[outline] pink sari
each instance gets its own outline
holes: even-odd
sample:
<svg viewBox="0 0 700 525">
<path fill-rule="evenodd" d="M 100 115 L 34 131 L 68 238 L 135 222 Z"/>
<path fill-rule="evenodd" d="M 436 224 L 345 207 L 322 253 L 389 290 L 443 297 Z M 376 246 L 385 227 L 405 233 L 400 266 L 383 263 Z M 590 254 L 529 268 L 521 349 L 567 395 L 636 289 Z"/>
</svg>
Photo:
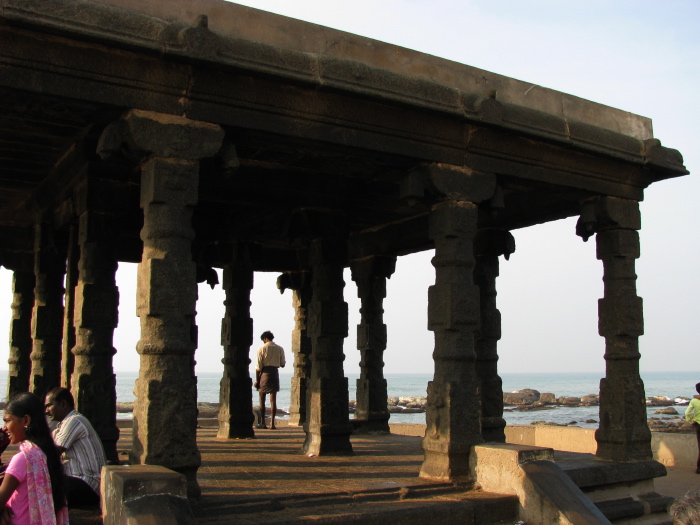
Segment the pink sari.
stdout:
<svg viewBox="0 0 700 525">
<path fill-rule="evenodd" d="M 27 440 L 20 442 L 19 449 L 25 456 L 27 467 L 27 482 L 30 517 L 30 525 L 68 525 L 68 510 L 66 505 L 56 514 L 54 510 L 51 482 L 47 465 L 46 456 L 40 448 Z"/>
</svg>

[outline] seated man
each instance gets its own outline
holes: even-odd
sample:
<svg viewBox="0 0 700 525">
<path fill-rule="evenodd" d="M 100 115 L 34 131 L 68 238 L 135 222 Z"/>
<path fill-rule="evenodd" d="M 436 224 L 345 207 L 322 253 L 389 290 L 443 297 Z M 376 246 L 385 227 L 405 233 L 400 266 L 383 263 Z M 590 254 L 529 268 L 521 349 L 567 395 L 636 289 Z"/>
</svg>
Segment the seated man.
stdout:
<svg viewBox="0 0 700 525">
<path fill-rule="evenodd" d="M 54 441 L 62 457 L 64 469 L 66 476 L 66 488 L 68 507 L 99 504 L 101 467 L 106 464 L 102 443 L 88 419 L 75 410 L 74 398 L 69 390 L 65 388 L 55 388 L 48 393 L 45 400 L 46 414 L 54 421 L 59 421 L 58 425 L 53 432 Z"/>
</svg>

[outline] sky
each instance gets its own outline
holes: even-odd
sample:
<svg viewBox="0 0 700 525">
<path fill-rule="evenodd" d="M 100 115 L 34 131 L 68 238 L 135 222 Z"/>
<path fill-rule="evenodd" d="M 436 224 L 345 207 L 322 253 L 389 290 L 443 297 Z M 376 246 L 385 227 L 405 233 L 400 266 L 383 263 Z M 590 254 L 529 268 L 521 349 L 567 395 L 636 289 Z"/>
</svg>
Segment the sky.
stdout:
<svg viewBox="0 0 700 525">
<path fill-rule="evenodd" d="M 645 334 L 640 338 L 641 372 L 687 370 L 700 372 L 700 361 L 693 328 L 700 318 L 699 246 L 697 228 L 700 223 L 699 184 L 695 171 L 700 165 L 700 104 L 697 93 L 700 86 L 700 1 L 684 0 L 662 3 L 645 0 L 590 0 L 584 3 L 555 0 L 297 0 L 251 0 L 238 3 L 406 47 L 567 93 L 652 118 L 655 136 L 663 145 L 679 150 L 691 175 L 654 184 L 647 189 L 642 204 L 641 257 L 637 262 L 637 294 L 644 299 Z M 501 258 L 497 303 L 502 316 L 502 337 L 499 343 L 500 373 L 534 372 L 596 372 L 604 375 L 604 339 L 598 335 L 597 301 L 603 296 L 602 263 L 596 259 L 594 238 L 585 243 L 575 235 L 575 218 L 513 231 L 517 248 L 508 262 Z M 399 258 L 395 273 L 388 282 L 384 307 L 389 341 L 384 355 L 385 373 L 431 373 L 434 339 L 427 327 L 427 292 L 434 279 L 431 251 Z M 257 273 L 251 297 L 255 339 L 250 352 L 253 356 L 263 330 L 273 330 L 277 342 L 289 351 L 294 323 L 290 290 L 281 295 L 275 286 L 276 274 Z M 140 327 L 135 312 L 135 265 L 121 263 L 117 276 L 121 297 L 119 326 L 115 333 L 115 371 L 137 371 L 139 359 L 135 349 Z M 197 373 L 221 373 L 220 330 L 224 296 L 220 286 L 213 290 L 200 284 L 198 305 L 199 347 L 196 354 Z M 345 342 L 345 373 L 359 373 L 359 357 L 355 335 L 360 316 L 355 284 L 346 270 L 345 300 L 350 305 L 349 335 Z M 11 272 L 0 268 L 0 327 L 10 326 Z M 7 360 L 7 345 L 0 348 L 0 369 Z"/>
</svg>

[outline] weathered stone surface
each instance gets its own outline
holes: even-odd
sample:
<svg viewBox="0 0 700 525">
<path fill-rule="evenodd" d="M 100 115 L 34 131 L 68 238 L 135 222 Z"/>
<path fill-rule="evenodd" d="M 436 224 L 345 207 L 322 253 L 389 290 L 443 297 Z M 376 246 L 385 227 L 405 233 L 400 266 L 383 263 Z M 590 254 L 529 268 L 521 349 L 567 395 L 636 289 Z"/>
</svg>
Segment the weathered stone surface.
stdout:
<svg viewBox="0 0 700 525">
<path fill-rule="evenodd" d="M 435 244 L 435 255 L 432 262 L 436 270 L 436 283 L 429 291 L 428 325 L 435 334 L 435 372 L 433 381 L 428 383 L 428 406 L 426 416 L 426 432 L 423 442 L 425 457 L 420 473 L 421 477 L 444 479 L 457 479 L 469 476 L 469 452 L 472 446 L 483 441 L 481 434 L 481 414 L 475 365 L 476 355 L 474 331 L 479 327 L 479 288 L 474 283 L 472 274 L 475 264 L 473 247 L 478 211 L 477 206 L 470 202 L 448 200 L 433 206 L 430 215 L 430 236 Z"/>
<path fill-rule="evenodd" d="M 125 525 L 129 523 L 139 523 L 138 515 L 148 514 L 148 522 L 176 523 L 180 524 L 195 523 L 187 501 L 187 482 L 184 475 L 162 467 L 153 465 L 135 465 L 133 466 L 107 466 L 102 469 L 101 490 L 102 520 L 105 525 Z M 177 508 L 175 515 L 171 514 L 174 507 L 162 498 L 168 498 Z"/>
<path fill-rule="evenodd" d="M 343 299 L 343 270 L 346 244 L 344 240 L 319 238 L 312 241 L 309 251 L 309 265 L 311 269 L 313 294 L 307 319 L 308 333 L 312 342 L 311 361 L 311 377 L 307 385 L 307 419 L 303 426 L 307 436 L 301 450 L 308 455 L 351 454 L 352 448 L 349 437 L 353 430 L 348 415 L 348 389 L 343 370 L 343 341 L 347 334 L 347 304 Z"/>
<path fill-rule="evenodd" d="M 289 425 L 302 426 L 306 420 L 308 382 L 311 374 L 311 358 L 312 344 L 307 331 L 307 315 L 312 296 L 310 272 L 288 272 L 278 277 L 277 285 L 282 293 L 287 288 L 292 289 L 292 303 L 295 313 L 295 325 L 292 335 L 292 341 L 291 350 L 294 357 L 294 374 L 291 384 L 290 413 Z"/>
<path fill-rule="evenodd" d="M 35 277 L 34 304 L 31 324 L 32 332 L 31 372 L 29 390 L 43 398 L 50 389 L 60 386 L 61 370 L 60 360 L 63 331 L 63 282 L 66 268 L 65 259 L 54 243 L 53 225 L 48 222 L 40 222 L 36 225 L 34 238 L 35 256 Z"/>
<path fill-rule="evenodd" d="M 596 231 L 597 257 L 604 262 L 604 297 L 599 302 L 599 333 L 606 339 L 606 377 L 601 380 L 600 397 L 600 426 L 596 436 L 598 443 L 598 455 L 606 459 L 625 460 L 651 459 L 651 436 L 646 421 L 644 386 L 639 374 L 639 360 L 638 337 L 643 334 L 642 301 L 636 294 L 635 260 L 639 255 L 638 221 L 639 207 L 637 202 L 618 199 L 599 199 Z"/>
<path fill-rule="evenodd" d="M 357 346 L 360 353 L 360 376 L 357 381 L 357 419 L 363 420 L 359 430 L 389 432 L 389 413 L 386 406 L 387 384 L 383 372 L 383 353 L 387 345 L 387 328 L 383 321 L 383 301 L 386 296 L 386 281 L 395 270 L 396 257 L 370 257 L 351 262 L 352 279 L 357 283 L 358 296 L 361 300 L 361 322 L 357 327 Z"/>
<path fill-rule="evenodd" d="M 247 245 L 237 245 L 230 254 L 229 263 L 224 269 L 223 286 L 226 293 L 225 308 L 225 316 L 222 320 L 221 344 L 224 350 L 223 364 L 224 370 L 220 385 L 220 396 L 219 427 L 218 438 L 250 438 L 254 436 L 253 426 L 254 420 L 252 409 L 253 403 L 251 390 L 253 382 L 250 376 L 250 348 L 253 341 L 253 321 L 250 315 L 250 294 L 253 287 L 253 273 Z"/>
<path fill-rule="evenodd" d="M 9 365 L 7 391 L 7 399 L 11 399 L 14 394 L 29 391 L 31 364 L 30 356 L 32 349 L 32 314 L 34 299 L 35 278 L 33 273 L 28 271 L 14 271 L 12 285 L 13 289 L 12 316 L 10 330 L 10 346 L 8 364 Z"/>
</svg>

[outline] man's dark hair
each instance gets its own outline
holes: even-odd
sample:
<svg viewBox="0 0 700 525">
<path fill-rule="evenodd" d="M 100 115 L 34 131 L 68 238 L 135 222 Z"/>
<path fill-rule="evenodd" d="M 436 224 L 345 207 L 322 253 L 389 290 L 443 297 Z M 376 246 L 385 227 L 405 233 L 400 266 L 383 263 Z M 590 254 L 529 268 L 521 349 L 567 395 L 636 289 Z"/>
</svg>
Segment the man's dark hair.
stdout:
<svg viewBox="0 0 700 525">
<path fill-rule="evenodd" d="M 272 341 L 274 338 L 274 336 L 271 331 L 264 331 L 261 336 L 261 340 L 263 340 L 268 339 Z"/>
<path fill-rule="evenodd" d="M 47 396 L 52 396 L 52 398 L 55 403 L 59 403 L 65 401 L 70 408 L 73 409 L 75 408 L 75 402 L 71 392 L 66 388 L 61 387 L 57 387 L 48 392 Z"/>
<path fill-rule="evenodd" d="M 700 393 L 700 383 L 698 383 L 694 386 L 696 387 L 696 391 L 697 391 L 699 395 Z"/>
</svg>

